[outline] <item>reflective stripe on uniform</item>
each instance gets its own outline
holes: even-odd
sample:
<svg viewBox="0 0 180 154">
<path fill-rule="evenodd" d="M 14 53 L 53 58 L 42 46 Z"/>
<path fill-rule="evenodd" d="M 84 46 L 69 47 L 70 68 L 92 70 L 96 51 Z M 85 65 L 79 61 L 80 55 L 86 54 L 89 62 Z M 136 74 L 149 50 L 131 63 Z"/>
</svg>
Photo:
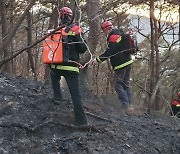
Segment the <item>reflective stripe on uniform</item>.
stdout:
<svg viewBox="0 0 180 154">
<path fill-rule="evenodd" d="M 56 65 L 51 65 L 51 68 L 55 69 L 64 70 L 78 72 L 79 74 L 79 68 L 78 67 L 70 66 Z"/>
<path fill-rule="evenodd" d="M 95 59 L 100 63 L 102 62 L 100 58 L 99 57 Z"/>
<path fill-rule="evenodd" d="M 70 31 L 69 30 L 68 35 L 75 36 L 75 32 L 74 31 Z"/>
<path fill-rule="evenodd" d="M 115 41 L 118 43 L 122 40 L 122 36 L 118 36 L 120 37 Z"/>
<path fill-rule="evenodd" d="M 71 27 L 70 32 L 69 30 L 68 35 L 74 36 L 79 34 L 83 32 L 83 31 L 79 26 L 75 25 L 76 26 Z"/>
<path fill-rule="evenodd" d="M 177 104 L 176 107 L 180 107 L 180 104 Z"/>
<path fill-rule="evenodd" d="M 131 61 L 127 61 L 127 62 L 117 66 L 115 66 L 114 70 L 122 68 L 134 62 L 132 61 L 134 60 L 129 60 Z"/>
</svg>

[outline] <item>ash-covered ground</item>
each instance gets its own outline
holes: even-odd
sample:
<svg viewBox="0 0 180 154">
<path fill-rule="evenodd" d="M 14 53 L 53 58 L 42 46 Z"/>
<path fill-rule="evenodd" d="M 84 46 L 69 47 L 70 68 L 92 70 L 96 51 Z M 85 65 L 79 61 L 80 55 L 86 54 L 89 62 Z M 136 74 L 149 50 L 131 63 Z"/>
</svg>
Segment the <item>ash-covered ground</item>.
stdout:
<svg viewBox="0 0 180 154">
<path fill-rule="evenodd" d="M 72 125 L 74 121 L 73 108 L 68 90 L 62 90 L 66 100 L 60 105 L 54 105 L 51 98 L 52 96 L 52 90 L 50 85 L 46 85 L 40 82 L 24 79 L 20 77 L 12 77 L 1 73 L 0 76 L 0 154 L 162 154 L 180 154 L 180 119 L 174 117 L 159 115 L 149 115 L 139 112 L 128 115 L 123 115 L 120 110 L 112 106 L 111 103 L 104 102 L 101 100 L 88 93 L 82 93 L 85 110 L 87 114 L 89 125 L 82 127 L 77 127 Z"/>
</svg>

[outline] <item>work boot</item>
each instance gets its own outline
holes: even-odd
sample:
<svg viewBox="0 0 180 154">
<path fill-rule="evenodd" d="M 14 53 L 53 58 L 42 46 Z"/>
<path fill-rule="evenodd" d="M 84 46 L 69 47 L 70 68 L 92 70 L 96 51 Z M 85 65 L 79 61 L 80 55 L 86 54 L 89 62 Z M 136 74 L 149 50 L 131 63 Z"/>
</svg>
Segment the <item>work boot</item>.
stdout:
<svg viewBox="0 0 180 154">
<path fill-rule="evenodd" d="M 127 111 L 125 111 L 127 115 L 135 114 L 135 108 L 133 106 L 129 106 L 126 110 Z"/>
</svg>

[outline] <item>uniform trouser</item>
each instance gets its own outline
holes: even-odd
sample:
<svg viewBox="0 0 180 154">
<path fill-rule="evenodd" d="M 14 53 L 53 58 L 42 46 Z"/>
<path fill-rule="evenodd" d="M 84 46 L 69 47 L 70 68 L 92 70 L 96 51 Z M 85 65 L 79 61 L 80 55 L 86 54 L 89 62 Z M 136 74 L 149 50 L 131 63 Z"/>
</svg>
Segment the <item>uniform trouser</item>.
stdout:
<svg viewBox="0 0 180 154">
<path fill-rule="evenodd" d="M 80 93 L 79 82 L 79 74 L 71 72 L 58 70 L 56 69 L 51 69 L 51 81 L 53 89 L 54 95 L 54 99 L 57 100 L 61 100 L 62 98 L 61 90 L 60 85 L 61 76 L 64 76 L 66 80 L 71 96 L 74 108 L 75 121 L 77 125 L 80 125 L 87 124 L 87 121 L 85 113 L 83 109 L 83 105 Z"/>
<path fill-rule="evenodd" d="M 118 95 L 118 97 L 121 103 L 122 108 L 127 108 L 131 103 L 131 93 L 130 89 L 129 84 L 130 77 L 131 65 L 127 65 L 129 66 L 126 66 L 120 69 L 115 70 L 114 79 L 115 89 Z"/>
</svg>

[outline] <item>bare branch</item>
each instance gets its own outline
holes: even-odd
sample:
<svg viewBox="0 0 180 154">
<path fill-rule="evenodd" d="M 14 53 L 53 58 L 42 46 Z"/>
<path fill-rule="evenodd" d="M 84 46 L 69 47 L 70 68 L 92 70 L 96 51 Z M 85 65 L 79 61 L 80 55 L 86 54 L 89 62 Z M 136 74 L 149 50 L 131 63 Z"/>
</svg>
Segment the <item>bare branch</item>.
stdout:
<svg viewBox="0 0 180 154">
<path fill-rule="evenodd" d="M 7 62 L 11 60 L 23 52 L 35 46 L 39 43 L 41 42 L 49 36 L 53 34 L 57 31 L 64 27 L 66 25 L 61 25 L 63 26 L 59 26 L 59 27 L 55 29 L 51 32 L 47 34 L 43 37 L 41 38 L 31 45 L 24 48 L 18 51 L 15 51 L 17 52 L 13 55 L 9 57 L 4 59 L 1 61 L 0 62 L 0 68 Z"/>
<path fill-rule="evenodd" d="M 31 0 L 31 1 L 26 9 L 17 22 L 13 28 L 10 33 L 5 40 L 0 48 L 0 53 L 4 52 L 3 51 L 9 44 L 16 33 L 17 30 L 24 19 L 29 11 L 35 3 L 36 0 Z"/>
</svg>

